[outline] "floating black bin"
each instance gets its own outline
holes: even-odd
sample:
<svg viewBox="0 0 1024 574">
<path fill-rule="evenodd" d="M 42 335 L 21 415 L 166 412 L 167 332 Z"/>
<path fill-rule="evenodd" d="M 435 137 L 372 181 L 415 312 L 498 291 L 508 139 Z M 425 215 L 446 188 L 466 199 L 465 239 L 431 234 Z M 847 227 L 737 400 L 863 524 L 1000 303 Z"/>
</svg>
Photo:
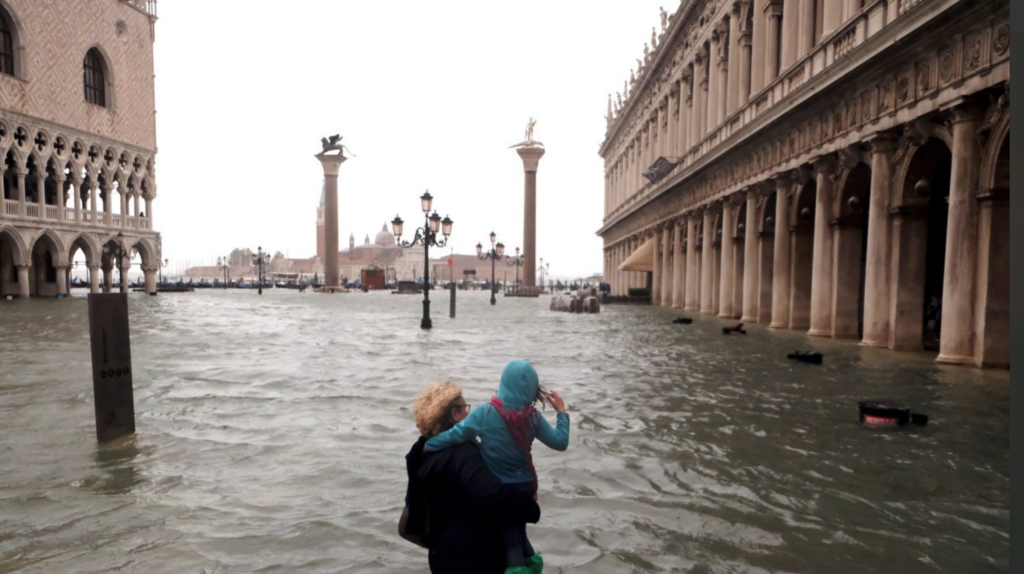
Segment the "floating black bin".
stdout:
<svg viewBox="0 0 1024 574">
<path fill-rule="evenodd" d="M 819 352 L 807 351 L 799 351 L 799 350 L 787 355 L 787 358 L 793 360 L 806 363 L 820 365 L 823 363 L 823 354 Z"/>
<path fill-rule="evenodd" d="M 680 317 L 673 320 L 674 325 L 675 324 L 692 324 L 693 320 L 692 318 L 682 317 Z"/>
<path fill-rule="evenodd" d="M 740 334 L 744 335 L 748 333 L 743 329 L 743 323 L 740 323 L 733 327 L 723 327 L 722 331 L 724 335 Z"/>
<path fill-rule="evenodd" d="M 902 426 L 907 424 L 911 419 L 911 406 L 895 402 L 885 401 L 862 401 L 858 403 L 859 407 L 859 419 L 862 424 L 879 425 L 897 425 Z"/>
</svg>

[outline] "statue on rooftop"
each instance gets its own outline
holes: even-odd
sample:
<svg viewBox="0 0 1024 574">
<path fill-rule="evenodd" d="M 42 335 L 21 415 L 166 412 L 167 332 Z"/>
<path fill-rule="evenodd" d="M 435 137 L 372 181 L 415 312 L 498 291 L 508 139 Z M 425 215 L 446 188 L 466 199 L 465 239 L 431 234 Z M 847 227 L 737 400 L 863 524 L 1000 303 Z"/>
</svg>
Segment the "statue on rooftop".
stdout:
<svg viewBox="0 0 1024 574">
<path fill-rule="evenodd" d="M 668 22 L 668 15 L 664 7 L 660 7 L 660 13 L 662 33 L 667 30 Z"/>
</svg>

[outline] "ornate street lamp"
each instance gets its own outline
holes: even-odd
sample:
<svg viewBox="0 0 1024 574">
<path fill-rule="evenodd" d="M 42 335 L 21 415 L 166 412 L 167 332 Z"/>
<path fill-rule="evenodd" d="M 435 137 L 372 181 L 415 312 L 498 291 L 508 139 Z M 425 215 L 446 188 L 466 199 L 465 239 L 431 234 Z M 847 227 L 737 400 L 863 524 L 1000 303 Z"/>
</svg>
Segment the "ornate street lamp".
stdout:
<svg viewBox="0 0 1024 574">
<path fill-rule="evenodd" d="M 489 237 L 493 248 L 486 252 L 483 252 L 483 247 L 479 242 L 476 246 L 476 252 L 479 259 L 484 260 L 490 259 L 492 263 L 491 288 L 491 296 L 490 301 L 491 305 L 495 305 L 496 301 L 495 292 L 496 292 L 495 275 L 495 262 L 504 256 L 504 245 L 501 243 L 495 243 L 496 239 L 496 234 L 492 231 Z"/>
<path fill-rule="evenodd" d="M 116 239 L 116 252 L 108 245 L 103 246 L 103 253 L 115 256 L 119 274 L 118 278 L 119 282 L 119 292 L 124 294 L 124 260 L 128 252 L 124 244 L 124 237 L 122 232 L 118 232 Z M 133 247 L 131 250 L 132 259 L 137 253 L 137 248 Z M 131 261 L 129 258 L 129 266 Z"/>
<path fill-rule="evenodd" d="M 159 283 L 161 284 L 163 283 L 162 274 L 162 269 L 167 267 L 169 263 L 169 260 L 165 258 L 160 264 L 158 269 L 159 275 Z"/>
<path fill-rule="evenodd" d="M 252 262 L 258 266 L 258 294 L 262 296 L 262 291 L 264 280 L 264 275 L 263 268 L 265 263 L 269 263 L 269 253 L 264 253 L 259 245 L 257 254 L 252 255 Z"/>
<path fill-rule="evenodd" d="M 524 265 L 524 260 L 523 258 L 525 254 L 521 255 L 520 252 L 520 248 L 516 246 L 515 250 L 516 256 L 507 258 L 507 264 L 516 268 L 515 291 L 518 295 L 519 277 L 519 268 Z"/>
<path fill-rule="evenodd" d="M 421 329 L 432 329 L 432 324 L 429 312 L 430 305 L 429 296 L 430 285 L 429 274 L 430 261 L 429 256 L 429 250 L 430 246 L 444 247 L 451 233 L 453 222 L 447 215 L 442 219 L 435 211 L 431 216 L 432 202 L 432 197 L 427 190 L 420 198 L 425 220 L 424 227 L 415 229 L 415 235 L 411 241 L 402 241 L 401 237 L 403 233 L 403 221 L 397 214 L 392 223 L 396 241 L 402 248 L 410 248 L 419 243 L 424 246 L 424 255 L 425 261 L 423 283 L 424 298 L 423 303 L 423 316 L 421 322 Z M 437 240 L 437 234 L 439 230 L 444 237 L 441 241 Z"/>
</svg>

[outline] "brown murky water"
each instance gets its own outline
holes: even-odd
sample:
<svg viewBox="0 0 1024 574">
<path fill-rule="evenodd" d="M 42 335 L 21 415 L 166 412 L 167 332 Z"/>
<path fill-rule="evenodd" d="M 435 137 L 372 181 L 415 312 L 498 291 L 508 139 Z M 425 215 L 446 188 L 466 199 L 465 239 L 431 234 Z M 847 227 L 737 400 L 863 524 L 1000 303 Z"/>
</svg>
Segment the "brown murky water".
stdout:
<svg viewBox="0 0 1024 574">
<path fill-rule="evenodd" d="M 547 299 L 503 299 L 491 308 L 485 292 L 461 293 L 458 319 L 447 319 L 447 296 L 437 296 L 433 332 L 419 330 L 420 298 L 379 293 L 326 296 L 278 290 L 263 295 L 240 291 L 130 297 L 138 435 L 113 448 L 94 443 L 86 299 L 62 301 L 0 302 L 0 572 L 426 572 L 426 554 L 395 534 L 405 489 L 404 455 L 416 436 L 410 409 L 422 385 L 449 376 L 463 385 L 469 403 L 486 402 L 507 359 L 523 357 L 534 361 L 542 381 L 565 395 L 573 416 L 571 447 L 563 454 L 537 447 L 543 520 L 530 534 L 553 572 L 819 573 L 824 572 L 1009 572 L 1009 374 L 937 366 L 927 358 L 752 328 L 746 337 L 723 337 L 716 319 L 698 317 L 692 326 L 671 325 L 672 311 L 643 307 L 608 307 L 598 316 L 547 312 Z M 856 401 L 879 396 L 901 399 L 933 417 L 930 426 L 882 432 L 858 427 Z M 822 368 L 787 362 L 786 351 L 814 347 L 827 353 Z"/>
</svg>

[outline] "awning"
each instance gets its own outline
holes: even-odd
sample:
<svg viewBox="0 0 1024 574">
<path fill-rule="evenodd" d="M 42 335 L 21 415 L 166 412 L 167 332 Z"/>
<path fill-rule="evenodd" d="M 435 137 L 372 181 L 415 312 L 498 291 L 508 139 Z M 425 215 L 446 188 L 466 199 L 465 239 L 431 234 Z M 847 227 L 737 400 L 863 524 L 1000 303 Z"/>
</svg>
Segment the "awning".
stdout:
<svg viewBox="0 0 1024 574">
<path fill-rule="evenodd" d="M 649 272 L 653 272 L 656 238 L 651 238 L 642 245 L 636 250 L 619 266 L 619 270 L 626 271 Z"/>
</svg>

